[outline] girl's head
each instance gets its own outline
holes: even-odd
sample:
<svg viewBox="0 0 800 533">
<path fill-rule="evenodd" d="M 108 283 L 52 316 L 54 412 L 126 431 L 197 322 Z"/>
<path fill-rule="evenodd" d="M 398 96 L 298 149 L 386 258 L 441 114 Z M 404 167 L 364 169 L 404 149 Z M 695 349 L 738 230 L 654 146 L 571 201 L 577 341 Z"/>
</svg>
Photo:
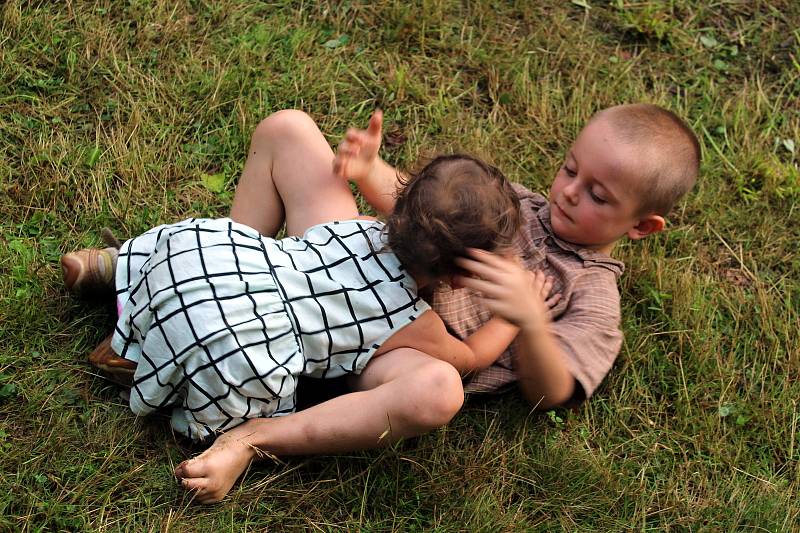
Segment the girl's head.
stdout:
<svg viewBox="0 0 800 533">
<path fill-rule="evenodd" d="M 498 169 L 470 156 L 457 154 L 437 157 L 416 174 L 412 174 L 398 193 L 394 210 L 386 224 L 388 245 L 412 275 L 437 280 L 459 273 L 455 258 L 465 255 L 467 247 L 499 252 L 510 247 L 520 223 L 519 201 L 510 184 Z"/>
</svg>

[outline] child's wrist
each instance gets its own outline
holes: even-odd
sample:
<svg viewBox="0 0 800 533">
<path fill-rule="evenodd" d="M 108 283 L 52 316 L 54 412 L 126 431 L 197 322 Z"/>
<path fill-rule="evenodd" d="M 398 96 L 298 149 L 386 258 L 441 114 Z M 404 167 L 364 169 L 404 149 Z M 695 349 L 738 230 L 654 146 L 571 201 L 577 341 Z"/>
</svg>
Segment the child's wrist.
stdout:
<svg viewBox="0 0 800 533">
<path fill-rule="evenodd" d="M 379 157 L 381 156 L 376 156 L 370 165 L 368 170 L 364 179 L 368 180 L 374 178 L 381 173 L 382 167 L 389 166 Z"/>
<path fill-rule="evenodd" d="M 523 334 L 538 334 L 544 331 L 546 331 L 549 321 L 546 316 L 538 314 L 531 314 L 526 320 L 518 325 L 518 326 Z"/>
<path fill-rule="evenodd" d="M 372 176 L 376 173 L 376 165 L 374 162 L 365 173 L 362 174 L 349 176 L 348 179 L 351 182 L 360 187 L 361 183 L 369 182 L 372 180 Z"/>
</svg>

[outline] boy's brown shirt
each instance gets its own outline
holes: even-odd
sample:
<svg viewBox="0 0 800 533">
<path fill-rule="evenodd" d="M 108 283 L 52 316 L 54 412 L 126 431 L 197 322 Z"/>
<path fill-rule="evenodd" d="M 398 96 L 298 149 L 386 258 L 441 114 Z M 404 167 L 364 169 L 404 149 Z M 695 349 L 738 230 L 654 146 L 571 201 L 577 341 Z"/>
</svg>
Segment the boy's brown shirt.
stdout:
<svg viewBox="0 0 800 533">
<path fill-rule="evenodd" d="M 514 187 L 520 199 L 523 222 L 516 244 L 528 270 L 541 270 L 555 279 L 553 291 L 561 294 L 561 299 L 552 311 L 551 330 L 566 355 L 568 368 L 581 386 L 586 397 L 591 395 L 609 371 L 621 347 L 623 337 L 620 328 L 620 300 L 617 281 L 624 269 L 623 263 L 604 254 L 563 241 L 554 235 L 550 223 L 550 210 L 548 202 L 542 195 L 534 193 L 516 183 Z M 448 327 L 463 340 L 491 318 L 491 314 L 482 304 L 479 297 L 472 290 L 443 288 L 434 293 L 432 305 Z M 493 365 L 474 374 L 464 388 L 469 392 L 490 392 L 502 390 L 517 380 L 513 370 L 515 342 L 498 359 Z"/>
</svg>

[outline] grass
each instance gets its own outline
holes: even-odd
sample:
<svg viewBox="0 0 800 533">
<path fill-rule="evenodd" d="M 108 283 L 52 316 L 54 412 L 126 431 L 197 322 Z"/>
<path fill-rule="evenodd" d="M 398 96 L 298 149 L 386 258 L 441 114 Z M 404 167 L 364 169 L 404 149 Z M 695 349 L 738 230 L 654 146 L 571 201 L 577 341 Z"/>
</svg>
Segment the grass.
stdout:
<svg viewBox="0 0 800 533">
<path fill-rule="evenodd" d="M 0 7 L 0 526 L 0 530 L 373 530 L 790 531 L 798 528 L 800 355 L 796 334 L 800 325 L 800 170 L 800 7 L 793 1 L 535 2 L 247 2 L 242 0 L 9 2 Z M 500 398 L 473 398 L 449 427 L 385 450 L 330 457 L 299 458 L 253 467 L 224 503 L 210 508 L 194 506 L 171 478 L 172 466 L 197 450 L 172 437 L 163 419 L 136 420 L 113 388 L 93 373 L 84 358 L 112 321 L 109 310 L 71 300 L 61 286 L 58 257 L 68 250 L 99 243 L 97 232 L 104 224 L 127 236 L 188 215 L 226 215 L 251 132 L 260 119 L 279 108 L 298 107 L 312 114 L 335 145 L 348 125 L 363 125 L 376 104 L 386 111 L 386 159 L 403 167 L 435 151 L 465 149 L 488 158 L 515 180 L 543 191 L 580 126 L 598 109 L 627 100 L 665 104 L 689 120 L 702 139 L 705 158 L 699 185 L 670 218 L 669 232 L 615 250 L 628 267 L 621 283 L 626 340 L 616 366 L 594 397 L 576 410 L 534 415 L 515 393 Z"/>
</svg>

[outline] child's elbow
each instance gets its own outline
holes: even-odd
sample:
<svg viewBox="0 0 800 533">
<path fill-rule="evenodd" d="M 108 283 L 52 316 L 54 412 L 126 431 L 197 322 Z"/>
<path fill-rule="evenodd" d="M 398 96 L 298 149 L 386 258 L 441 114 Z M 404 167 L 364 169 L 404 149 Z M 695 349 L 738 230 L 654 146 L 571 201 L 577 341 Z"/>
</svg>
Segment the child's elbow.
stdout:
<svg viewBox="0 0 800 533">
<path fill-rule="evenodd" d="M 544 387 L 540 386 L 536 386 L 530 382 L 520 381 L 520 387 L 523 395 L 532 406 L 538 410 L 547 410 L 564 405 L 573 398 L 575 390 L 575 380 L 570 374 L 568 378 L 556 383 L 552 383 Z"/>
</svg>

